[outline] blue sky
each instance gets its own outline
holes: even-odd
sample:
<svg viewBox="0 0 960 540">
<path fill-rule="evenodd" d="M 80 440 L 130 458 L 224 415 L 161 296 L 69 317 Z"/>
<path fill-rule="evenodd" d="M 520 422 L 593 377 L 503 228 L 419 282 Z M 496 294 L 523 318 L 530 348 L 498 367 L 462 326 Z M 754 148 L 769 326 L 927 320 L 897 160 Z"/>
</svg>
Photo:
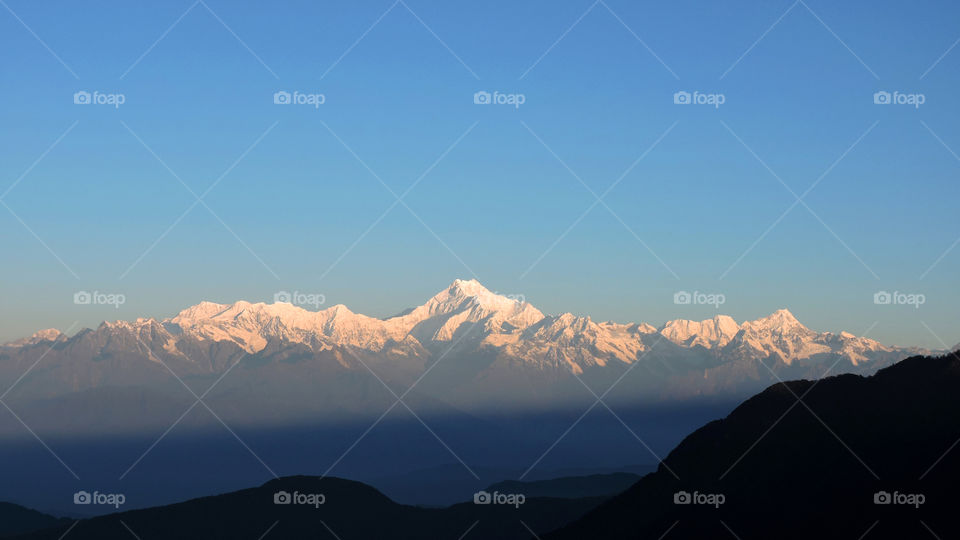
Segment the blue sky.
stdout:
<svg viewBox="0 0 960 540">
<path fill-rule="evenodd" d="M 960 70 L 958 7 L 950 2 L 744 2 L 732 4 L 620 2 L 287 2 L 34 2 L 8 0 L 0 9 L 0 120 L 0 247 L 6 255 L 0 271 L 1 341 L 48 327 L 94 326 L 104 319 L 169 316 L 198 301 L 271 300 L 277 290 L 312 292 L 366 314 L 386 316 L 421 302 L 457 277 L 475 277 L 493 291 L 520 294 L 549 314 L 570 311 L 603 320 L 661 322 L 727 313 L 742 322 L 786 306 L 811 329 L 865 333 L 886 343 L 938 347 L 960 341 L 957 320 L 960 221 L 954 208 L 960 186 L 960 109 L 956 96 Z M 75 305 L 71 297 L 80 290 L 125 294 L 122 307 Z M 880 290 L 924 294 L 924 305 L 875 305 L 872 296 Z M 724 294 L 721 307 L 673 304 L 679 290 Z M 279 90 L 325 95 L 321 106 L 273 104 Z M 724 95 L 722 106 L 673 104 L 675 91 Z M 73 104 L 80 90 L 125 96 L 122 106 Z M 874 104 L 875 91 L 923 94 L 923 105 Z M 524 95 L 522 106 L 474 104 L 477 91 Z"/>
</svg>

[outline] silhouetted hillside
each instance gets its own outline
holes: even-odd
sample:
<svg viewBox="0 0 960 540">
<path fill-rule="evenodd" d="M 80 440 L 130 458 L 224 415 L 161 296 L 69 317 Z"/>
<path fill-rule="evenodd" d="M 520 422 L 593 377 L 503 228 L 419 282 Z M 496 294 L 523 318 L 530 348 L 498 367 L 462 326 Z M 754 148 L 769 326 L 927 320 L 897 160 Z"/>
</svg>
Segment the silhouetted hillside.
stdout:
<svg viewBox="0 0 960 540">
<path fill-rule="evenodd" d="M 486 488 L 488 492 L 524 493 L 527 497 L 546 497 L 569 498 L 596 497 L 612 496 L 627 489 L 640 479 L 640 475 L 628 473 L 614 473 L 583 476 L 575 476 L 536 481 L 522 481 L 508 480 L 496 483 Z"/>
<path fill-rule="evenodd" d="M 62 520 L 46 514 L 11 503 L 0 502 L 0 537 L 4 537 L 52 527 L 62 522 Z"/>
<path fill-rule="evenodd" d="M 914 356 L 867 378 L 845 374 L 820 381 L 795 381 L 773 386 L 742 404 L 725 419 L 712 422 L 687 437 L 665 460 L 658 471 L 561 530 L 544 537 L 553 540 L 581 538 L 639 539 L 676 538 L 868 538 L 960 538 L 956 509 L 960 498 L 957 485 L 960 478 L 960 437 L 960 359 L 953 355 L 935 358 Z M 721 504 L 675 504 L 676 492 L 682 500 L 697 499 Z M 897 500 L 892 504 L 875 504 L 875 497 L 883 501 Z"/>
<path fill-rule="evenodd" d="M 259 487 L 161 507 L 125 512 L 79 521 L 69 533 L 69 540 L 93 539 L 102 540 L 117 539 L 130 540 L 132 531 L 141 540 L 177 538 L 200 540 L 258 538 L 269 530 L 269 538 L 413 539 L 434 538 L 458 538 L 469 531 L 469 538 L 527 538 L 532 530 L 539 534 L 558 527 L 580 516 L 601 502 L 601 498 L 577 499 L 527 498 L 521 505 L 463 503 L 442 509 L 429 509 L 397 504 L 373 488 L 362 483 L 335 478 L 323 478 L 299 476 L 271 481 Z M 70 521 L 64 525 L 18 537 L 24 539 L 59 539 L 74 522 Z M 284 491 L 294 502 L 287 504 L 275 504 L 275 495 Z M 323 494 L 322 504 L 315 504 L 321 499 L 309 497 L 315 494 Z"/>
</svg>

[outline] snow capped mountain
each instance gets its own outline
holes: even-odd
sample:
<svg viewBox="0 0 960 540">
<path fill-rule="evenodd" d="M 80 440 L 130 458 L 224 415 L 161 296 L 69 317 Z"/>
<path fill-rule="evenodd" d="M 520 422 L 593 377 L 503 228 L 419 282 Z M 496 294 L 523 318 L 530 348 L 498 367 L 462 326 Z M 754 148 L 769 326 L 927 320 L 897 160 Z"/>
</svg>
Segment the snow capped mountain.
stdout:
<svg viewBox="0 0 960 540">
<path fill-rule="evenodd" d="M 540 366 L 562 367 L 578 374 L 591 367 L 605 366 L 612 361 L 630 364 L 650 347 L 643 338 L 657 334 L 680 347 L 689 348 L 699 347 L 756 359 L 777 356 L 786 364 L 824 353 L 839 352 L 855 364 L 864 360 L 868 352 L 892 350 L 871 340 L 845 335 L 819 334 L 806 328 L 787 310 L 781 309 L 768 316 L 739 325 L 730 316 L 720 315 L 704 321 L 672 320 L 658 329 L 644 323 L 637 324 L 599 323 L 567 313 L 556 316 L 546 316 L 531 304 L 492 293 L 476 280 L 457 280 L 423 304 L 401 315 L 382 320 L 354 313 L 341 304 L 314 313 L 286 303 L 269 304 L 242 302 L 231 304 L 200 303 L 163 322 L 163 326 L 203 340 L 232 342 L 251 354 L 263 350 L 271 339 L 304 344 L 318 351 L 346 345 L 378 353 L 388 347 L 436 347 L 462 339 L 478 348 L 496 349 L 502 354 Z"/>
<path fill-rule="evenodd" d="M 618 361 L 625 364 L 633 363 L 647 348 L 641 337 L 657 331 L 649 325 L 606 323 L 595 323 L 588 317 L 579 317 L 566 313 L 559 316 L 544 317 L 521 333 L 490 335 L 483 341 L 486 346 L 500 349 L 502 355 L 525 360 L 529 364 L 544 367 L 559 367 L 579 375 L 586 369 L 593 367 L 604 367 L 611 361 Z"/>
<path fill-rule="evenodd" d="M 185 381 L 203 379 L 199 392 L 229 373 L 217 391 L 238 421 L 250 422 L 383 412 L 389 398 L 381 383 L 406 388 L 430 373 L 416 391 L 432 405 L 465 410 L 475 407 L 551 407 L 589 397 L 580 382 L 601 390 L 624 377 L 617 390 L 624 403 L 686 399 L 701 396 L 746 395 L 783 377 L 812 378 L 847 372 L 866 374 L 923 350 L 888 347 L 870 339 L 847 333 L 819 333 L 805 327 L 786 309 L 740 324 L 725 314 L 701 321 L 671 320 L 658 328 L 645 323 L 600 322 L 572 314 L 546 315 L 527 302 L 492 293 L 475 280 L 457 280 L 422 304 L 386 320 L 355 313 L 342 304 L 314 312 L 286 303 L 198 303 L 169 318 L 108 322 L 68 337 L 52 329 L 0 346 L 0 385 L 17 385 L 14 395 L 48 405 L 58 399 L 89 400 L 103 392 L 129 392 L 132 400 L 100 412 L 131 409 L 124 421 L 138 426 L 142 423 L 135 411 L 161 410 L 184 393 L 170 372 Z M 52 425 L 57 426 L 59 415 L 51 413 Z"/>
<path fill-rule="evenodd" d="M 829 332 L 817 333 L 805 327 L 787 309 L 781 309 L 766 317 L 744 323 L 728 347 L 729 352 L 744 357 L 758 359 L 774 356 L 787 365 L 791 365 L 794 361 L 808 359 L 821 355 L 838 355 L 855 366 L 867 361 L 870 353 L 889 353 L 895 350 L 868 338 L 858 337 L 846 332 L 835 334 Z"/>
<path fill-rule="evenodd" d="M 786 308 L 765 317 L 739 324 L 729 316 L 721 315 L 702 321 L 672 320 L 657 328 L 645 323 L 601 323 L 568 313 L 548 317 L 531 304 L 493 293 L 475 280 L 457 280 L 423 304 L 395 317 L 380 319 L 354 313 L 342 304 L 313 312 L 287 303 L 268 304 L 239 301 L 229 305 L 203 301 L 166 320 L 141 319 L 103 324 L 102 329 L 148 334 L 172 355 L 179 351 L 178 343 L 189 337 L 203 343 L 232 343 L 251 355 L 263 351 L 271 341 L 300 344 L 316 352 L 348 347 L 375 353 L 416 354 L 462 342 L 476 350 L 490 350 L 534 366 L 561 368 L 577 374 L 591 368 L 607 366 L 611 361 L 630 365 L 661 338 L 683 349 L 704 349 L 717 356 L 756 359 L 774 357 L 787 364 L 825 354 L 839 355 L 855 366 L 869 361 L 871 353 L 892 353 L 894 349 L 848 333 L 817 333 L 803 326 Z M 24 347 L 47 341 L 68 339 L 53 328 L 5 345 L 9 347 Z"/>
<path fill-rule="evenodd" d="M 450 341 L 476 323 L 482 326 L 481 335 L 513 333 L 524 329 L 542 319 L 544 315 L 530 304 L 492 293 L 475 280 L 461 280 L 457 279 L 447 288 L 422 305 L 402 316 L 384 321 L 395 335 L 406 334 L 412 335 L 422 342 Z"/>
<path fill-rule="evenodd" d="M 38 344 L 44 342 L 56 341 L 62 339 L 66 339 L 66 336 L 57 329 L 50 328 L 48 329 L 41 330 L 28 337 L 22 338 L 5 344 L 6 346 L 15 347 L 19 347 Z"/>
<path fill-rule="evenodd" d="M 240 301 L 233 304 L 219 304 L 204 302 L 183 311 L 173 318 L 166 321 L 185 334 L 212 341 L 231 341 L 250 353 L 261 351 L 270 339 L 280 339 L 292 342 L 316 345 L 320 349 L 330 348 L 335 345 L 348 345 L 376 350 L 380 350 L 391 337 L 382 321 L 352 312 L 344 305 L 337 305 L 315 313 L 287 303 L 264 304 Z"/>
<path fill-rule="evenodd" d="M 346 345 L 379 352 L 392 343 L 421 343 L 448 342 L 478 323 L 482 328 L 476 337 L 517 332 L 542 319 L 544 315 L 529 304 L 491 293 L 476 281 L 457 280 L 424 304 L 402 315 L 383 320 L 354 313 L 342 304 L 315 312 L 285 303 L 265 304 L 240 301 L 233 304 L 220 304 L 204 302 L 186 309 L 163 323 L 177 327 L 182 333 L 213 341 L 231 341 L 251 353 L 260 352 L 272 338 L 307 344 L 323 349 Z"/>
<path fill-rule="evenodd" d="M 739 332 L 740 327 L 730 316 L 719 315 L 711 319 L 699 322 L 686 320 L 675 320 L 667 322 L 659 332 L 666 338 L 679 345 L 690 346 L 698 345 L 709 349 L 718 346 L 722 347 L 731 341 Z"/>
</svg>

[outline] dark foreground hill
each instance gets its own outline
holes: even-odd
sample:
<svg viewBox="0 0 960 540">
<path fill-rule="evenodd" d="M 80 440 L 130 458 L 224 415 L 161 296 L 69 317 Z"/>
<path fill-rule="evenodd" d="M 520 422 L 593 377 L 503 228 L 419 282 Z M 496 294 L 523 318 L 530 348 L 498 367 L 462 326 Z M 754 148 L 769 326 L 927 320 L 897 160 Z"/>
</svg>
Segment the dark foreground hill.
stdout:
<svg viewBox="0 0 960 540">
<path fill-rule="evenodd" d="M 561 499 L 528 497 L 520 505 L 500 504 L 496 500 L 486 504 L 463 503 L 440 509 L 430 509 L 397 504 L 370 486 L 349 480 L 300 476 L 283 478 L 269 482 L 259 487 L 215 496 L 201 498 L 167 506 L 123 512 L 61 525 L 14 538 L 57 540 L 65 535 L 70 540 L 94 539 L 101 540 L 138 538 L 142 540 L 160 539 L 205 540 L 250 538 L 310 539 L 402 539 L 459 538 L 469 532 L 468 538 L 527 538 L 561 526 L 599 504 L 604 498 Z"/>
<path fill-rule="evenodd" d="M 621 539 L 737 538 L 741 539 L 828 538 L 858 539 L 895 538 L 960 538 L 960 443 L 960 358 L 950 355 L 938 358 L 912 357 L 869 377 L 843 375 L 819 381 L 796 381 L 775 385 L 742 404 L 725 419 L 712 422 L 690 435 L 667 457 L 657 472 L 646 476 L 627 491 L 611 499 L 563 529 L 542 537 L 551 540 L 590 538 Z"/>
<path fill-rule="evenodd" d="M 0 537 L 5 537 L 32 531 L 53 527 L 59 524 L 70 522 L 43 513 L 14 504 L 8 503 L 0 502 Z"/>
<path fill-rule="evenodd" d="M 623 472 L 615 473 L 565 477 L 534 481 L 524 481 L 506 480 L 491 485 L 484 490 L 488 492 L 522 493 L 529 497 L 541 497 L 574 498 L 611 496 L 619 493 L 627 489 L 640 479 L 640 475 Z"/>
</svg>

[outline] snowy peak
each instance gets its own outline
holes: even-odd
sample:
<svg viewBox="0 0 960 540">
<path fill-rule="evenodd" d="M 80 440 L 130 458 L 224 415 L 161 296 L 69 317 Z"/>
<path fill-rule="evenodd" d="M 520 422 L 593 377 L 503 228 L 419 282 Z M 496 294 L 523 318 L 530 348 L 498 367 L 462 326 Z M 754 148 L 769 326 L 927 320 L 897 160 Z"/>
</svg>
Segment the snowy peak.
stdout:
<svg viewBox="0 0 960 540">
<path fill-rule="evenodd" d="M 392 357 L 416 358 L 445 351 L 453 342 L 463 350 L 482 351 L 527 365 L 561 367 L 578 374 L 586 369 L 618 362 L 628 364 L 639 360 L 662 337 L 695 356 L 703 354 L 713 358 L 710 362 L 777 357 L 786 363 L 829 355 L 842 355 L 855 366 L 897 350 L 849 333 L 817 333 L 805 327 L 787 309 L 780 309 L 767 316 L 740 324 L 725 314 L 701 321 L 671 320 L 658 329 L 644 323 L 595 322 L 589 317 L 565 313 L 549 317 L 527 302 L 492 292 L 475 280 L 458 279 L 416 308 L 387 319 L 368 317 L 339 304 L 320 311 L 310 311 L 289 303 L 253 303 L 245 301 L 224 304 L 206 301 L 187 308 L 168 320 L 142 319 L 104 323 L 98 330 L 117 343 L 139 344 L 131 335 L 153 346 L 158 342 L 169 354 L 184 356 L 197 348 L 189 344 L 190 340 L 212 343 L 231 342 L 249 353 L 261 352 L 271 343 L 296 343 L 316 352 L 347 347 Z M 67 338 L 55 330 L 46 330 L 7 345 L 16 347 Z"/>
<path fill-rule="evenodd" d="M 29 339 L 39 341 L 54 341 L 58 339 L 62 336 L 64 336 L 64 334 L 58 330 L 53 328 L 41 330 L 32 335 Z"/>
<path fill-rule="evenodd" d="M 383 321 L 354 313 L 341 303 L 324 310 L 315 312 L 284 302 L 270 304 L 239 301 L 232 304 L 219 304 L 206 301 L 183 311 L 167 322 L 177 325 L 185 332 L 214 341 L 233 341 L 249 352 L 256 352 L 263 349 L 271 338 L 282 339 L 299 343 L 313 343 L 318 340 L 327 341 L 324 348 L 336 345 L 351 345 L 379 349 L 390 337 Z"/>
<path fill-rule="evenodd" d="M 201 301 L 200 303 L 182 310 L 179 314 L 172 319 L 173 321 L 207 319 L 212 317 L 228 308 L 230 304 L 222 304 L 206 301 Z"/>
<path fill-rule="evenodd" d="M 730 342 L 740 330 L 740 326 L 731 317 L 724 315 L 718 315 L 710 319 L 701 321 L 675 320 L 667 322 L 660 331 L 663 336 L 675 343 L 687 346 L 693 346 L 697 345 L 709 348 L 716 346 L 723 346 Z"/>
<path fill-rule="evenodd" d="M 544 314 L 528 303 L 491 292 L 477 281 L 456 279 L 448 288 L 434 296 L 424 304 L 404 315 L 385 320 L 392 333 L 409 333 L 421 341 L 448 341 L 460 333 L 467 330 L 477 323 L 482 323 L 484 331 L 475 337 L 483 338 L 492 334 L 511 333 L 524 329 L 544 318 Z"/>
<path fill-rule="evenodd" d="M 789 310 L 785 309 L 779 309 L 770 315 L 753 321 L 745 322 L 743 327 L 754 330 L 761 331 L 765 330 L 769 331 L 784 332 L 800 330 L 805 331 L 810 331 L 799 322 Z"/>
<path fill-rule="evenodd" d="M 731 317 L 721 315 L 702 321 L 677 320 L 668 322 L 658 332 L 676 344 L 686 347 L 702 346 L 707 349 L 715 349 L 727 357 L 761 359 L 769 357 L 778 357 L 786 364 L 824 354 L 835 354 L 843 356 L 855 366 L 868 361 L 871 354 L 890 352 L 894 350 L 867 338 L 858 337 L 847 332 L 837 334 L 816 332 L 804 327 L 789 310 L 780 309 L 767 316 L 738 325 Z"/>
<path fill-rule="evenodd" d="M 473 305 L 477 305 L 489 308 L 498 304 L 496 296 L 475 280 L 463 280 L 457 279 L 449 287 L 435 295 L 424 304 L 406 316 L 408 318 L 418 312 L 423 315 L 430 315 L 450 313 Z"/>
<path fill-rule="evenodd" d="M 28 337 L 9 342 L 5 345 L 15 347 L 20 347 L 45 342 L 53 342 L 67 338 L 63 333 L 56 329 L 51 328 L 47 329 L 41 330 Z"/>
<path fill-rule="evenodd" d="M 809 329 L 802 324 L 787 309 L 780 309 L 766 317 L 744 323 L 732 344 L 736 353 L 746 357 L 761 358 L 769 356 L 778 357 L 788 366 L 795 361 L 826 354 L 838 354 L 844 356 L 855 365 L 863 359 L 861 354 L 864 350 L 873 348 L 879 350 L 883 347 L 869 340 L 852 346 L 851 342 L 862 339 L 842 334 L 818 333 Z M 876 344 L 879 348 L 872 347 Z"/>
<path fill-rule="evenodd" d="M 493 293 L 475 280 L 458 280 L 420 306 L 403 315 L 382 320 L 355 313 L 341 303 L 316 313 L 288 303 L 269 304 L 240 301 L 230 304 L 220 304 L 206 301 L 186 309 L 168 321 L 190 334 L 214 341 L 233 341 L 249 352 L 261 351 L 272 337 L 296 342 L 313 344 L 317 339 L 324 341 L 324 347 L 350 345 L 380 351 L 391 342 L 405 342 L 411 337 L 420 342 L 448 341 L 475 323 L 483 323 L 484 331 L 476 336 L 482 338 L 489 334 L 522 330 L 545 316 L 530 304 Z"/>
<path fill-rule="evenodd" d="M 734 319 L 725 315 L 719 315 L 703 321 L 679 320 L 668 321 L 659 331 L 663 336 L 676 344 L 689 347 L 700 346 L 707 348 L 723 347 L 733 342 L 745 343 L 751 348 L 763 353 L 782 352 L 781 343 L 787 335 L 791 341 L 803 341 L 811 339 L 819 334 L 808 329 L 797 320 L 789 310 L 780 309 L 767 316 L 738 325 Z M 794 350 L 798 344 L 788 349 Z"/>
<path fill-rule="evenodd" d="M 465 280 L 457 279 L 445 290 L 437 294 L 421 307 L 426 308 L 432 313 L 448 313 L 469 307 L 478 307 L 487 314 L 495 312 L 501 313 L 508 317 L 518 314 L 528 307 L 533 307 L 528 304 L 508 297 L 491 292 L 475 280 Z"/>
<path fill-rule="evenodd" d="M 493 294 L 475 279 L 466 280 L 460 279 L 455 279 L 448 288 L 448 291 L 456 291 L 458 294 L 466 296 L 472 296 L 489 295 Z"/>
</svg>

